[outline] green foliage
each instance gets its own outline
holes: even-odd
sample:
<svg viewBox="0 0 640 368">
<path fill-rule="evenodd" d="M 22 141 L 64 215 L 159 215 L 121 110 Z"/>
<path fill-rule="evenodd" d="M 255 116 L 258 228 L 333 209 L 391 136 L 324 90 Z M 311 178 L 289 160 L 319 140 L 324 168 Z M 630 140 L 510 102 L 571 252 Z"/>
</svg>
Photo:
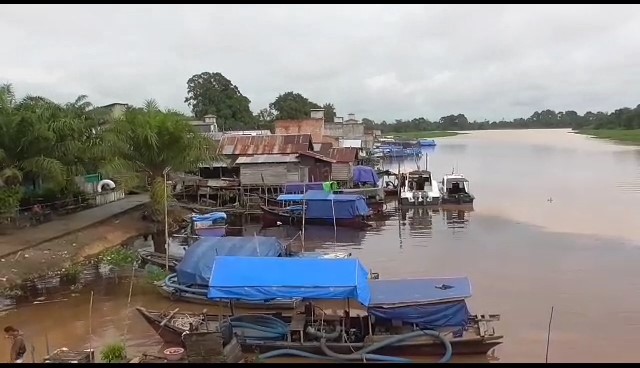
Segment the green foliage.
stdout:
<svg viewBox="0 0 640 368">
<path fill-rule="evenodd" d="M 336 114 L 334 105 L 330 103 L 327 103 L 322 106 L 322 109 L 324 109 L 324 120 L 327 122 L 334 122 L 335 120 Z"/>
<path fill-rule="evenodd" d="M 201 119 L 207 115 L 216 115 L 217 119 L 217 123 L 221 130 L 232 130 L 255 127 L 255 120 L 250 108 L 250 100 L 242 94 L 238 88 L 232 82 L 219 72 L 212 73 L 208 72 L 204 72 L 192 76 L 187 82 L 187 96 L 184 102 L 188 104 L 196 118 Z"/>
<path fill-rule="evenodd" d="M 446 137 L 458 135 L 463 133 L 452 132 L 446 131 L 424 131 L 422 132 L 413 132 L 395 133 L 391 134 L 395 137 L 403 139 L 410 139 L 415 140 L 423 138 L 429 138 Z"/>
<path fill-rule="evenodd" d="M 602 129 L 592 129 L 588 130 L 580 130 L 576 132 L 582 134 L 593 136 L 597 138 L 614 140 L 622 142 L 634 143 L 635 144 L 640 144 L 640 129 L 629 130 L 623 129 L 616 129 L 612 130 Z"/>
<path fill-rule="evenodd" d="M 136 252 L 121 247 L 117 247 L 107 251 L 99 257 L 99 261 L 106 264 L 116 268 L 120 268 L 126 266 L 131 266 L 138 261 L 138 256 Z"/>
<path fill-rule="evenodd" d="M 67 282 L 72 284 L 76 284 L 80 281 L 82 273 L 82 268 L 81 266 L 77 264 L 73 264 L 68 267 L 61 275 L 61 279 Z"/>
<path fill-rule="evenodd" d="M 154 266 L 148 266 L 146 270 L 146 277 L 149 282 L 153 283 L 157 282 L 162 281 L 169 275 L 169 273 L 162 269 L 158 267 Z"/>
<path fill-rule="evenodd" d="M 322 107 L 316 103 L 312 102 L 302 95 L 291 91 L 279 95 L 269 106 L 270 109 L 276 112 L 276 119 L 304 119 L 310 117 L 310 109 L 318 109 Z"/>
<path fill-rule="evenodd" d="M 107 345 L 101 350 L 100 354 L 102 362 L 113 363 L 117 363 L 122 362 L 126 360 L 126 348 L 123 342 L 118 342 L 116 343 L 112 343 Z"/>
<path fill-rule="evenodd" d="M 18 208 L 21 200 L 23 191 L 21 187 L 0 187 L 0 215 L 13 215 Z"/>
</svg>

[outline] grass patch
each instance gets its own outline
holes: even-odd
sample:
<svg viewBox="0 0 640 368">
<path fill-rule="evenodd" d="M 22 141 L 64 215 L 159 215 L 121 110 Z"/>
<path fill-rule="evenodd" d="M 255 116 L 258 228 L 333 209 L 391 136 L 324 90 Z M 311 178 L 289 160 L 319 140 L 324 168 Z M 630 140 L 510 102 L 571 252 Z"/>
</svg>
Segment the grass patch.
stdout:
<svg viewBox="0 0 640 368">
<path fill-rule="evenodd" d="M 383 134 L 386 135 L 393 135 L 394 137 L 408 139 L 434 138 L 455 136 L 463 133 L 454 132 L 450 131 L 423 131 L 421 132 L 411 132 L 393 133 Z"/>
<path fill-rule="evenodd" d="M 153 283 L 154 283 L 165 280 L 166 278 L 170 273 L 156 266 L 150 265 L 146 268 L 146 278 L 148 282 Z"/>
<path fill-rule="evenodd" d="M 589 135 L 601 139 L 607 139 L 616 141 L 636 144 L 640 144 L 640 129 L 628 130 L 617 129 L 615 130 L 607 130 L 604 129 L 600 130 L 579 130 L 574 132 L 578 134 Z"/>
<path fill-rule="evenodd" d="M 110 363 L 118 363 L 126 361 L 126 348 L 122 342 L 118 342 L 116 343 L 112 343 L 104 347 L 101 351 L 100 355 L 103 362 Z"/>
<path fill-rule="evenodd" d="M 138 254 L 134 251 L 120 247 L 118 247 L 107 251 L 99 257 L 99 261 L 108 265 L 116 268 L 120 268 L 126 266 L 131 266 L 138 261 Z"/>
</svg>

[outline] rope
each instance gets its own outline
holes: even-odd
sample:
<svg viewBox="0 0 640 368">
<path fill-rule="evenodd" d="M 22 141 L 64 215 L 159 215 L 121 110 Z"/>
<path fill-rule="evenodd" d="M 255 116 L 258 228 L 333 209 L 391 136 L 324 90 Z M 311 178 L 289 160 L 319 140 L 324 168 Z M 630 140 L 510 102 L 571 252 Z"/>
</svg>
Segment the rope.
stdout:
<svg viewBox="0 0 640 368">
<path fill-rule="evenodd" d="M 190 330 L 191 326 L 198 327 L 205 322 L 201 316 L 197 318 L 193 318 L 188 315 L 184 315 L 182 316 L 173 318 L 170 323 L 177 328 L 182 329 L 186 331 Z"/>
</svg>

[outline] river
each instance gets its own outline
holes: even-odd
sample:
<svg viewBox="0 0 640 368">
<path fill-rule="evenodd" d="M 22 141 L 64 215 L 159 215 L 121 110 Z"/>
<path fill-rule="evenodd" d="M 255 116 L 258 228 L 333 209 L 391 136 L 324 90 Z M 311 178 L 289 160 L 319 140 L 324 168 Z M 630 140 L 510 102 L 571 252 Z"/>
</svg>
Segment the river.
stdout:
<svg viewBox="0 0 640 368">
<path fill-rule="evenodd" d="M 386 210 L 393 216 L 364 233 L 340 229 L 336 235 L 326 229 L 308 228 L 306 234 L 305 250 L 324 248 L 350 252 L 383 278 L 469 275 L 475 293 L 469 302 L 472 313 L 500 313 L 503 319 L 495 326 L 506 338 L 490 357 L 464 357 L 460 361 L 544 362 L 550 310 L 554 306 L 549 352 L 549 362 L 633 362 L 638 360 L 636 349 L 640 342 L 640 249 L 640 149 L 590 138 L 563 130 L 521 130 L 517 131 L 484 131 L 439 139 L 437 147 L 428 150 L 428 165 L 436 179 L 455 168 L 470 180 L 470 190 L 477 197 L 473 211 L 442 210 L 438 211 L 420 209 L 398 212 L 393 202 L 388 202 Z M 46 353 L 45 330 L 52 349 L 63 346 L 79 348 L 88 342 L 90 289 L 95 292 L 92 313 L 92 347 L 114 341 L 126 329 L 130 356 L 143 352 L 156 352 L 160 341 L 135 311 L 127 311 L 128 279 L 121 277 L 116 285 L 112 278 L 102 278 L 76 293 L 47 295 L 49 303 L 25 305 L 0 317 L 0 325 L 12 324 L 23 330 L 34 347 L 37 360 Z M 131 304 L 157 309 L 169 308 L 172 303 L 159 295 L 142 279 L 134 283 Z M 290 238 L 296 233 L 288 228 L 266 230 L 261 234 Z M 0 346 L 0 361 L 7 361 L 8 343 Z M 406 160 L 400 164 L 409 169 L 416 168 L 416 161 Z M 180 309 L 200 311 L 201 307 L 183 304 Z M 248 235 L 259 230 L 255 226 L 244 232 Z M 389 163 L 388 169 L 396 170 L 398 163 Z M 424 169 L 426 155 L 419 164 Z"/>
</svg>

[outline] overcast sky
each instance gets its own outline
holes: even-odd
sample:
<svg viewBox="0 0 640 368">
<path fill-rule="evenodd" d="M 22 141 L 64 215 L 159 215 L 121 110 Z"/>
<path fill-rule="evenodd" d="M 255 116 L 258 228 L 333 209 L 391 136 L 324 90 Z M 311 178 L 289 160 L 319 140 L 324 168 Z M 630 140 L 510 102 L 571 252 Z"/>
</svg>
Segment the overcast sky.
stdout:
<svg viewBox="0 0 640 368">
<path fill-rule="evenodd" d="M 316 103 L 333 102 L 340 117 L 350 113 L 380 121 L 422 116 L 433 119 L 452 113 L 464 113 L 472 120 L 524 117 L 539 109 L 609 111 L 622 106 L 633 107 L 640 103 L 640 7 L 636 5 L 316 5 L 70 5 L 0 5 L 0 34 L 4 35 L 0 63 L 0 82 L 12 82 L 18 94 L 40 94 L 63 103 L 85 93 L 96 106 L 116 102 L 140 104 L 147 98 L 155 98 L 163 106 L 189 111 L 184 101 L 187 78 L 203 71 L 222 72 L 251 100 L 254 113 L 266 106 L 279 94 L 288 91 L 300 92 Z"/>
</svg>

